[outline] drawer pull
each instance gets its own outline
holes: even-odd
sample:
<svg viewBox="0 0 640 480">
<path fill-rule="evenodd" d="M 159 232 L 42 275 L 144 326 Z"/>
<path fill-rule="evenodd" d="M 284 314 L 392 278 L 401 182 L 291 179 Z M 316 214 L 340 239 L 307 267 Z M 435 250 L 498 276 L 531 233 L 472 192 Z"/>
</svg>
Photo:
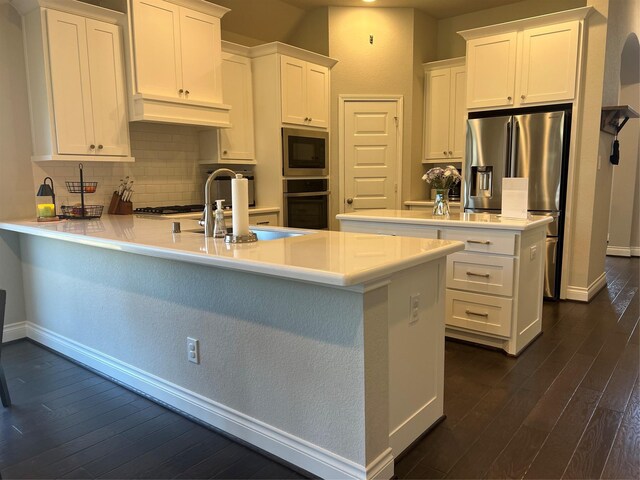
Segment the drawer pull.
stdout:
<svg viewBox="0 0 640 480">
<path fill-rule="evenodd" d="M 270 223 L 270 221 L 260 221 L 255 224 L 259 225 L 269 225 Z"/>
<path fill-rule="evenodd" d="M 468 271 L 466 273 L 467 276 L 473 276 L 485 278 L 489 278 L 491 274 L 487 273 L 479 273 Z"/>
<path fill-rule="evenodd" d="M 467 243 L 476 244 L 486 245 L 490 245 L 491 243 L 491 241 L 485 240 L 474 240 L 471 239 L 467 240 Z"/>
<path fill-rule="evenodd" d="M 467 309 L 465 312 L 468 315 L 473 315 L 488 318 L 489 314 L 488 313 L 484 313 L 476 312 Z"/>
</svg>

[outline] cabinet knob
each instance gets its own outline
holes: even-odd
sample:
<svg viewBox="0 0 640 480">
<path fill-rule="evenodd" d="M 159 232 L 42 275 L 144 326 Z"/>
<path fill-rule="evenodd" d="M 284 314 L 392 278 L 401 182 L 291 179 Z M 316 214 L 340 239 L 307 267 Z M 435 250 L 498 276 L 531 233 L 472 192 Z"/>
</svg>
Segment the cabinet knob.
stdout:
<svg viewBox="0 0 640 480">
<path fill-rule="evenodd" d="M 309 119 L 310 118 L 306 117 L 304 119 L 305 123 L 307 121 L 309 121 Z"/>
<path fill-rule="evenodd" d="M 227 150 L 223 150 L 223 152 L 221 152 L 225 155 L 229 152 Z"/>
<path fill-rule="evenodd" d="M 185 90 L 185 94 L 188 95 L 189 95 L 190 91 L 189 93 L 189 90 Z"/>
<path fill-rule="evenodd" d="M 511 95 L 510 97 L 509 95 L 507 98 L 508 101 L 511 101 L 512 99 Z"/>
<path fill-rule="evenodd" d="M 346 201 L 346 203 L 350 205 L 353 204 L 353 198 L 347 198 Z"/>
<path fill-rule="evenodd" d="M 104 148 L 102 144 L 99 144 L 98 147 L 98 149 L 103 149 Z"/>
<path fill-rule="evenodd" d="M 451 155 L 454 153 L 451 151 L 449 151 L 448 154 Z"/>
<path fill-rule="evenodd" d="M 521 99 L 523 99 L 524 100 L 526 96 L 523 94 L 521 95 Z"/>
<path fill-rule="evenodd" d="M 92 144 L 89 146 L 91 150 L 95 149 L 95 145 L 93 144 Z"/>
<path fill-rule="evenodd" d="M 184 92 L 184 90 L 182 89 L 180 89 L 178 90 L 179 94 L 183 94 Z"/>
<path fill-rule="evenodd" d="M 447 153 L 446 151 L 445 151 L 443 151 L 443 155 L 445 155 L 446 157 Z"/>
<path fill-rule="evenodd" d="M 313 120 L 310 116 L 308 120 L 311 122 Z"/>
</svg>

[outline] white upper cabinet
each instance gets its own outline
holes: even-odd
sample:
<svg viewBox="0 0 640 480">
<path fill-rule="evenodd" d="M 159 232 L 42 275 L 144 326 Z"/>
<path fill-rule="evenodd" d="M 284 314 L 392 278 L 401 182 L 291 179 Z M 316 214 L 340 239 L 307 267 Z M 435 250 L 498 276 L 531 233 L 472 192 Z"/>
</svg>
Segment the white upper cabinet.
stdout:
<svg viewBox="0 0 640 480">
<path fill-rule="evenodd" d="M 426 161 L 441 161 L 449 159 L 461 159 L 464 151 L 466 109 L 465 104 L 466 72 L 464 64 L 464 58 L 454 59 L 424 64 L 425 74 L 425 97 L 424 156 Z"/>
<path fill-rule="evenodd" d="M 523 32 L 523 40 L 522 59 L 520 65 L 520 81 L 519 100 L 521 104 L 548 102 L 573 99 L 575 94 L 578 54 L 579 22 L 568 22 L 561 24 L 528 29 Z"/>
<path fill-rule="evenodd" d="M 130 88 L 132 94 L 131 119 L 160 122 L 222 127 L 230 125 L 229 106 L 223 103 L 220 19 L 228 10 L 203 0 L 129 0 L 130 44 L 129 54 L 131 67 Z"/>
<path fill-rule="evenodd" d="M 66 6 L 69 11 L 45 8 L 50 2 L 42 1 L 38 3 L 17 1 L 13 3 L 23 15 L 28 76 L 33 144 L 33 160 L 131 161 L 127 114 L 121 31 L 118 24 L 126 21 L 124 15 L 77 2 L 53 2 L 55 7 Z"/>
<path fill-rule="evenodd" d="M 251 164 L 255 162 L 253 100 L 252 77 L 251 62 L 249 58 L 243 55 L 222 51 L 222 70 L 223 102 L 231 106 L 231 128 L 210 129 L 200 132 L 200 163 L 206 164 L 215 163 Z M 239 50 L 240 46 L 233 45 L 234 49 Z"/>
<path fill-rule="evenodd" d="M 584 7 L 537 17 L 459 32 L 467 41 L 467 108 L 472 109 L 486 109 L 500 107 L 515 107 L 572 101 L 576 94 L 577 75 L 581 57 L 584 22 L 592 7 Z"/>
<path fill-rule="evenodd" d="M 509 33 L 470 40 L 467 44 L 467 66 L 468 70 L 467 105 L 469 109 L 474 108 L 504 106 L 510 106 L 514 104 L 513 99 L 515 84 L 517 31 Z"/>
<path fill-rule="evenodd" d="M 328 128 L 329 122 L 329 68 L 284 55 L 280 56 L 281 77 L 282 123 L 288 123 L 323 128 Z"/>
</svg>

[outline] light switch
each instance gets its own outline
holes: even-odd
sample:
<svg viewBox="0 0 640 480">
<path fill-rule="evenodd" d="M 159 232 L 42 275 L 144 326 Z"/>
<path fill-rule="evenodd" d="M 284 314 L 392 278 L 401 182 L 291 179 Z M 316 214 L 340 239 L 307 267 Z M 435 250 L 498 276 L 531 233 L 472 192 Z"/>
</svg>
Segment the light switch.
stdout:
<svg viewBox="0 0 640 480">
<path fill-rule="evenodd" d="M 410 297 L 410 316 L 409 323 L 412 324 L 418 321 L 419 319 L 420 298 L 420 294 L 416 294 L 411 296 Z"/>
</svg>

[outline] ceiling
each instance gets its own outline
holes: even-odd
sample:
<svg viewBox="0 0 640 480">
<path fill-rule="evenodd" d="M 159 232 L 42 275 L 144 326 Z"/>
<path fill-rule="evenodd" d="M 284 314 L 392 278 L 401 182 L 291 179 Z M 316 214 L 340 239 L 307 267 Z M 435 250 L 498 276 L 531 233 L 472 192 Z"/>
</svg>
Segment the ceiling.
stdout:
<svg viewBox="0 0 640 480">
<path fill-rule="evenodd" d="M 284 2 L 302 9 L 307 10 L 323 6 L 334 6 L 365 7 L 369 8 L 376 7 L 413 8 L 420 10 L 437 19 L 446 18 L 472 12 L 491 8 L 509 4 L 516 3 L 521 0 L 377 0 L 372 3 L 365 3 L 361 0 L 281 0 Z"/>
</svg>

